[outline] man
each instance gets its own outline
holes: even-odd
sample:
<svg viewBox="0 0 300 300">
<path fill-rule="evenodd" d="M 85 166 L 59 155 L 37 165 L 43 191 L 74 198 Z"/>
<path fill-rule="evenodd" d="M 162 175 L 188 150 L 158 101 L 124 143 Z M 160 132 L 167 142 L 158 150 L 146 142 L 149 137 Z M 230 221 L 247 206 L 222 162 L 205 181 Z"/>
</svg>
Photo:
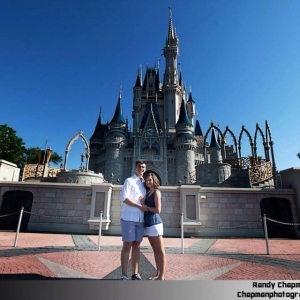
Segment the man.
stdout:
<svg viewBox="0 0 300 300">
<path fill-rule="evenodd" d="M 122 273 L 121 280 L 128 280 L 127 273 L 130 252 L 131 250 L 132 273 L 131 280 L 143 280 L 138 272 L 138 267 L 140 255 L 140 244 L 143 238 L 144 232 L 144 212 L 147 207 L 140 202 L 145 198 L 146 192 L 146 188 L 145 190 L 143 175 L 146 170 L 146 164 L 142 161 L 136 161 L 135 170 L 135 174 L 132 176 L 126 179 L 123 185 L 121 194 L 122 208 L 120 221 L 122 234 L 123 245 L 121 253 L 121 265 Z"/>
</svg>

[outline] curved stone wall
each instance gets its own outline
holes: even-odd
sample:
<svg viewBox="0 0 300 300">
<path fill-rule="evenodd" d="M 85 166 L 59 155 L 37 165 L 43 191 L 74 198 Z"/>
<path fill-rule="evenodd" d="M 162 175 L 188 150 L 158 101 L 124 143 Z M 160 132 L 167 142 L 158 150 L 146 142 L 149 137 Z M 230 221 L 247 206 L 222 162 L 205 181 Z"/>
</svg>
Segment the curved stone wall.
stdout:
<svg viewBox="0 0 300 300">
<path fill-rule="evenodd" d="M 102 172 L 97 174 L 92 171 L 85 172 L 83 171 L 63 171 L 62 169 L 62 171 L 58 173 L 56 178 L 56 182 L 61 183 L 71 183 L 86 184 L 97 183 L 101 183 L 105 182 Z"/>
</svg>

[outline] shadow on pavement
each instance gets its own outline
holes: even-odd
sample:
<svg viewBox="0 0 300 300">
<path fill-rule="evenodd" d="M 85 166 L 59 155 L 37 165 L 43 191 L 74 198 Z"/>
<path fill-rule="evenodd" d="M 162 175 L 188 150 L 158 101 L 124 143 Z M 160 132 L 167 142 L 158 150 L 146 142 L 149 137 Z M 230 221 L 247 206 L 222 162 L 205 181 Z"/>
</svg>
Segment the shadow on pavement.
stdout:
<svg viewBox="0 0 300 300">
<path fill-rule="evenodd" d="M 12 273 L 10 274 L 0 274 L 0 280 L 99 280 L 101 279 L 79 278 L 65 278 L 59 277 L 61 278 L 55 277 L 49 277 L 38 274 L 26 273 Z"/>
</svg>

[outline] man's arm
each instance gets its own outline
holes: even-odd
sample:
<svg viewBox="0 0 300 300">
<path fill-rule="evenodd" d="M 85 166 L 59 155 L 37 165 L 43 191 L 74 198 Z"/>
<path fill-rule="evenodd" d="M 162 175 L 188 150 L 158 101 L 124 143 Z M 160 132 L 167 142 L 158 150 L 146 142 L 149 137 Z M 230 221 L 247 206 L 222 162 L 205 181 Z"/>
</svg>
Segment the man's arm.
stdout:
<svg viewBox="0 0 300 300">
<path fill-rule="evenodd" d="M 130 194 L 131 184 L 127 178 L 123 184 L 121 196 L 122 198 L 122 202 L 128 205 L 136 207 L 142 210 L 142 211 L 146 211 L 146 206 L 142 204 L 144 199 L 142 195 L 139 198 L 139 202 L 135 201 L 135 199 L 130 198 Z"/>
</svg>

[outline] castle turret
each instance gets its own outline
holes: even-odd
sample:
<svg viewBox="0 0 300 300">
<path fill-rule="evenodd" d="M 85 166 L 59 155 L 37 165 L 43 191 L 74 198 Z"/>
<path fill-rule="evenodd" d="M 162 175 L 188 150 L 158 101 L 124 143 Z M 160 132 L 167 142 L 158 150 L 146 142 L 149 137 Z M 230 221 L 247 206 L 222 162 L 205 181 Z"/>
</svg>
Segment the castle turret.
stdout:
<svg viewBox="0 0 300 300">
<path fill-rule="evenodd" d="M 169 25 L 167 38 L 165 46 L 163 50 L 163 54 L 165 58 L 165 70 L 163 84 L 164 104 L 165 108 L 164 115 L 164 121 L 166 119 L 167 131 L 173 133 L 175 132 L 175 125 L 178 119 L 181 102 L 183 99 L 183 90 L 179 84 L 178 72 L 177 65 L 177 58 L 179 54 L 179 48 L 178 46 L 179 40 L 173 27 L 172 16 L 171 10 L 170 12 Z"/>
<path fill-rule="evenodd" d="M 124 149 L 127 143 L 127 129 L 126 122 L 123 116 L 121 104 L 121 90 L 120 92 L 114 116 L 109 124 L 109 133 L 105 137 L 105 141 L 106 153 L 105 157 L 106 163 L 106 167 L 103 173 L 106 180 L 110 180 L 108 179 L 111 178 L 111 174 L 113 174 L 113 178 L 118 179 L 123 182 L 124 178 L 123 170 L 124 162 Z"/>
<path fill-rule="evenodd" d="M 95 129 L 90 139 L 90 146 L 89 144 L 90 150 L 90 159 L 89 163 L 90 169 L 95 171 L 97 173 L 101 172 L 104 167 L 104 162 L 98 161 L 97 162 L 97 157 L 100 153 L 103 148 L 104 138 L 105 135 L 108 131 L 108 124 L 102 124 L 101 121 L 101 110 L 96 124 Z"/>
<path fill-rule="evenodd" d="M 192 124 L 194 125 L 195 108 L 195 101 L 194 101 L 192 96 L 192 92 L 190 90 L 189 97 L 187 103 L 187 110 L 188 116 Z"/>
<path fill-rule="evenodd" d="M 136 131 L 134 130 L 139 127 L 138 126 L 139 121 L 136 117 L 136 116 L 141 109 L 142 101 L 142 70 L 141 66 L 140 66 L 136 80 L 136 82 L 133 89 L 133 109 L 132 113 L 133 123 L 133 130 Z"/>
<path fill-rule="evenodd" d="M 195 131 L 195 136 L 203 137 L 203 133 L 198 119 L 196 120 Z"/>
<path fill-rule="evenodd" d="M 194 136 L 193 126 L 188 117 L 186 108 L 186 104 L 184 100 L 183 100 L 181 105 L 179 118 L 175 126 L 176 132 L 175 138 L 173 140 L 174 146 L 176 150 L 176 175 L 178 180 L 182 181 L 186 179 L 187 183 L 193 183 L 195 179 L 195 150 L 197 146 L 196 140 Z"/>
<path fill-rule="evenodd" d="M 209 146 L 211 150 L 211 163 L 222 163 L 222 160 L 221 147 L 216 138 L 214 128 L 212 128 L 211 139 L 210 146 Z"/>
</svg>

